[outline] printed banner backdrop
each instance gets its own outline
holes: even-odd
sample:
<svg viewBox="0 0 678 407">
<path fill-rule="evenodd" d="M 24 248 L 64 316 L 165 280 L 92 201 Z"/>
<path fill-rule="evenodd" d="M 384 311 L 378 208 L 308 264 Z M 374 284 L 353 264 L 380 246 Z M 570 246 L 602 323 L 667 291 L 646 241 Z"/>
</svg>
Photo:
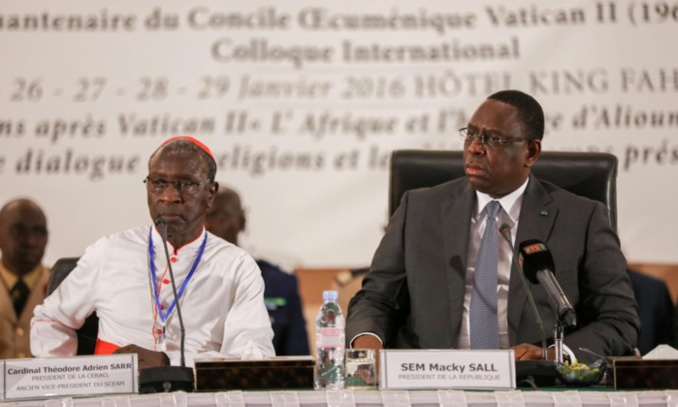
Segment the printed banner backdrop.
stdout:
<svg viewBox="0 0 678 407">
<path fill-rule="evenodd" d="M 533 94 L 546 110 L 545 150 L 608 151 L 619 157 L 618 198 L 620 239 L 630 261 L 678 262 L 675 209 L 678 168 L 678 57 L 674 44 L 678 29 L 678 1 L 476 1 L 279 2 L 171 1 L 160 2 L 46 1 L 5 2 L 0 13 L 0 43 L 3 59 L 0 75 L 0 201 L 23 195 L 37 200 L 47 212 L 50 234 L 46 263 L 63 256 L 78 256 L 99 237 L 134 226 L 150 224 L 144 188 L 148 157 L 163 140 L 177 134 L 193 134 L 212 148 L 218 160 L 218 181 L 241 192 L 249 218 L 242 246 L 253 254 L 294 267 L 362 266 L 369 263 L 387 222 L 388 161 L 391 150 L 403 148 L 461 149 L 457 129 L 464 126 L 479 103 L 489 94 L 510 87 Z"/>
</svg>

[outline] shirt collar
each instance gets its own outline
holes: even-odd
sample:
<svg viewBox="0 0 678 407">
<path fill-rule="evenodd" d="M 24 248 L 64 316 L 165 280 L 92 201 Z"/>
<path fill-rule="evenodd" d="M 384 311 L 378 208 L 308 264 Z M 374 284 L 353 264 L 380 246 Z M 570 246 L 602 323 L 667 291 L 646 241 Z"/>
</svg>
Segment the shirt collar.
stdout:
<svg viewBox="0 0 678 407">
<path fill-rule="evenodd" d="M 37 286 L 38 282 L 43 266 L 39 263 L 34 269 L 27 273 L 22 277 L 26 285 L 32 290 Z M 5 268 L 1 261 L 0 263 L 0 276 L 9 290 L 11 290 L 18 281 L 19 277 Z"/>
<path fill-rule="evenodd" d="M 505 213 L 507 213 L 513 224 L 517 224 L 524 194 L 529 181 L 529 176 L 522 185 L 509 194 L 497 199 L 493 198 L 489 195 L 476 190 L 477 201 L 476 212 L 476 217 L 483 213 L 488 203 L 494 200 L 498 201 Z"/>
<path fill-rule="evenodd" d="M 201 232 L 193 241 L 192 241 L 178 248 L 174 248 L 174 246 L 167 240 L 168 250 L 170 254 L 178 254 L 179 250 L 187 249 L 190 251 L 196 250 L 196 251 L 200 248 L 203 239 L 206 232 L 204 225 Z M 154 247 L 158 250 L 158 253 L 163 253 L 164 257 L 164 250 L 161 236 L 157 229 L 154 225 L 152 228 L 152 238 Z"/>
</svg>

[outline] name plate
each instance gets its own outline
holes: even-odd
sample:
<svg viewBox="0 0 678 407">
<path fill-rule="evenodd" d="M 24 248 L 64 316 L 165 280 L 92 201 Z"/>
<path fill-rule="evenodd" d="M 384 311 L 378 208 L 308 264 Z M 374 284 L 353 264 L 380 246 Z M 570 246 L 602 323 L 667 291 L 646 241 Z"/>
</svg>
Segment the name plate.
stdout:
<svg viewBox="0 0 678 407">
<path fill-rule="evenodd" d="M 138 365 L 136 354 L 121 354 L 119 355 L 85 356 L 58 358 L 20 359 L 5 360 L 2 367 L 4 388 L 0 398 L 7 399 L 40 398 L 56 396 L 70 396 L 104 394 L 138 393 L 137 375 Z"/>
<path fill-rule="evenodd" d="M 385 389 L 480 389 L 495 390 L 516 389 L 514 350 L 380 350 L 380 388 Z"/>
</svg>

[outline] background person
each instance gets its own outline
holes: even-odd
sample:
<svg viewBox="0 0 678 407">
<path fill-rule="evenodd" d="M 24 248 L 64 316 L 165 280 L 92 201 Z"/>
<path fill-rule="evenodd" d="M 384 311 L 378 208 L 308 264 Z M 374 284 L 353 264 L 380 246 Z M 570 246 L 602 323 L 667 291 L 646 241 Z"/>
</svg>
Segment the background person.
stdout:
<svg viewBox="0 0 678 407">
<path fill-rule="evenodd" d="M 177 137 L 168 140 L 152 154 L 146 179 L 147 199 L 151 219 L 156 225 L 159 219 L 166 223 L 168 244 L 185 326 L 186 362 L 191 366 L 196 356 L 222 356 L 247 359 L 273 356 L 272 332 L 263 301 L 264 285 L 256 263 L 246 252 L 207 232 L 204 227 L 205 213 L 211 206 L 218 189 L 215 179 L 216 165 L 210 149 L 191 137 Z M 76 349 L 76 329 L 80 327 L 88 315 L 95 311 L 100 319 L 96 353 L 138 353 L 140 368 L 179 363 L 180 330 L 161 236 L 155 224 L 132 229 L 103 238 L 88 248 L 71 273 L 35 312 L 31 327 L 31 348 L 38 357 L 75 355 Z"/>
<path fill-rule="evenodd" d="M 672 340 L 672 332 L 671 325 L 673 320 L 674 304 L 667 285 L 663 280 L 647 275 L 635 270 L 629 269 L 627 271 L 631 281 L 636 301 L 638 305 L 638 310 L 641 326 L 637 344 L 637 348 L 643 356 L 661 344 L 670 344 Z"/>
<path fill-rule="evenodd" d="M 256 260 L 261 272 L 265 286 L 264 297 L 274 333 L 273 344 L 277 355 L 283 356 L 290 355 L 310 355 L 306 325 L 303 314 L 302 302 L 298 290 L 298 282 L 296 276 L 286 273 L 279 267 L 264 260 Z M 246 220 L 240 197 L 234 190 L 222 186 L 206 216 L 206 228 L 212 233 L 237 246 L 239 234 L 245 230 Z"/>
<path fill-rule="evenodd" d="M 48 240 L 48 233 L 46 217 L 42 209 L 34 202 L 28 199 L 16 199 L 8 202 L 0 210 L 0 249 L 2 256 L 0 263 L 0 279 L 2 283 L 0 290 L 0 359 L 7 359 L 31 357 L 29 329 L 34 308 L 43 302 L 49 278 L 49 269 L 45 268 L 41 263 Z"/>
</svg>

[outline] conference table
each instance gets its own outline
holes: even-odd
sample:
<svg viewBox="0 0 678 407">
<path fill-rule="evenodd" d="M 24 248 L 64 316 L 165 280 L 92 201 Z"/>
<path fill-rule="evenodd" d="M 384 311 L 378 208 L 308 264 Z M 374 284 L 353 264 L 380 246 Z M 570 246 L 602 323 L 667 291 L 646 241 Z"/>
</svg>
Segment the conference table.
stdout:
<svg viewBox="0 0 678 407">
<path fill-rule="evenodd" d="M 282 407 L 305 406 L 309 407 L 324 406 L 350 407 L 355 406 L 467 406 L 488 407 L 493 406 L 506 407 L 529 406 L 652 406 L 678 406 L 678 390 L 654 391 L 615 391 L 605 387 L 574 390 L 565 388 L 548 391 L 481 391 L 435 390 L 399 391 L 379 390 L 353 391 L 349 390 L 323 391 L 304 390 L 296 391 L 245 391 L 143 394 L 117 395 L 81 398 L 58 398 L 37 400 L 5 401 L 2 405 L 28 407 L 32 406 L 59 407 L 95 407 L 206 406 L 261 406 Z"/>
</svg>

